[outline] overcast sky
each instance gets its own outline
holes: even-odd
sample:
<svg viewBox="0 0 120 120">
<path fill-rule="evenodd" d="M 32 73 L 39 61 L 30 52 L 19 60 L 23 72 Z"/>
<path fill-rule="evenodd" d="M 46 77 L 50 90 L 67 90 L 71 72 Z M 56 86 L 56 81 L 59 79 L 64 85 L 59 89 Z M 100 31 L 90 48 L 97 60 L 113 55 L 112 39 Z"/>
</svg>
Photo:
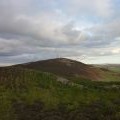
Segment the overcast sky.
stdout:
<svg viewBox="0 0 120 120">
<path fill-rule="evenodd" d="M 66 57 L 74 59 L 79 60 L 86 63 L 120 63 L 120 0 L 0 0 L 0 65 L 8 65 L 33 61 L 58 57 Z"/>
</svg>

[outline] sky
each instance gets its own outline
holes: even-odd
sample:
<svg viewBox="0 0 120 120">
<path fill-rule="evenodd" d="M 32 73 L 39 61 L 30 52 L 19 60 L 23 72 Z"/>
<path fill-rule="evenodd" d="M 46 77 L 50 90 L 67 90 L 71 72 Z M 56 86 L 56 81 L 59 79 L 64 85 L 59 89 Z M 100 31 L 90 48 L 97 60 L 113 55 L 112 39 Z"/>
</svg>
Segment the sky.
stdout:
<svg viewBox="0 0 120 120">
<path fill-rule="evenodd" d="M 59 57 L 64 57 L 74 59 L 86 63 L 91 64 L 120 63 L 120 9 L 119 11 L 120 5 L 120 0 L 0 0 L 0 66 L 3 66 L 15 64 L 41 60 Z"/>
</svg>

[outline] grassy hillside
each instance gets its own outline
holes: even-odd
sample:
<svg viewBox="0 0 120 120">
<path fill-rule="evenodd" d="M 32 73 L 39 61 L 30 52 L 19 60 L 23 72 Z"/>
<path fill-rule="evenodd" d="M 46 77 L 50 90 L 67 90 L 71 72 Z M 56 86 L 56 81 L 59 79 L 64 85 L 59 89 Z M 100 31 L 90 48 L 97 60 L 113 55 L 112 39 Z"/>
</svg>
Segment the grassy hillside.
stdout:
<svg viewBox="0 0 120 120">
<path fill-rule="evenodd" d="M 106 65 L 104 66 L 107 70 L 108 69 L 115 72 L 119 72 L 120 74 L 120 65 Z"/>
<path fill-rule="evenodd" d="M 27 63 L 25 64 L 16 65 L 13 67 L 20 67 L 24 68 L 37 70 L 39 71 L 48 72 L 64 77 L 68 79 L 76 77 L 80 77 L 85 78 L 90 80 L 99 81 L 119 81 L 120 79 L 120 74 L 118 72 L 116 73 L 105 68 L 101 67 L 93 67 L 95 66 L 85 64 L 77 61 L 64 58 L 57 58 L 55 59 L 46 60 L 40 61 Z"/>
<path fill-rule="evenodd" d="M 120 73 L 120 64 L 106 64 L 104 65 L 93 65 L 93 66 L 106 69 L 106 70 L 110 70 L 111 71 Z"/>
<path fill-rule="evenodd" d="M 44 73 L 39 71 L 17 67 L 9 67 L 7 68 L 0 68 L 0 120 L 102 120 L 100 119 L 107 120 L 119 120 L 120 118 L 120 83 L 118 82 L 101 82 L 91 81 L 85 78 L 76 77 L 72 77 L 71 79 L 66 82 L 60 82 L 58 79 L 59 77 L 53 74 L 48 73 Z"/>
</svg>

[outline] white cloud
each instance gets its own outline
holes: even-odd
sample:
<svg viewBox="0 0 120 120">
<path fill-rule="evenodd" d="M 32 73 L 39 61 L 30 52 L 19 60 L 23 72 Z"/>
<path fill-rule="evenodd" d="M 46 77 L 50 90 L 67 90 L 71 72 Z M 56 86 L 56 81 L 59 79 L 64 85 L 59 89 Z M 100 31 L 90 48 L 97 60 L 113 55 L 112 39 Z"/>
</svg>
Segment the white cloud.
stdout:
<svg viewBox="0 0 120 120">
<path fill-rule="evenodd" d="M 10 58 L 12 63 L 13 62 L 17 61 L 22 62 L 31 60 L 53 57 L 57 56 L 55 52 L 58 46 L 57 52 L 62 56 L 72 57 L 73 56 L 80 56 L 84 55 L 88 57 L 103 56 L 119 54 L 120 50 L 118 49 L 120 46 L 120 40 L 119 38 L 120 34 L 120 30 L 119 26 L 120 22 L 119 15 L 118 18 L 111 19 L 111 17 L 114 12 L 112 5 L 112 0 L 90 0 L 92 1 L 86 0 L 61 0 L 61 1 L 52 0 L 52 3 L 44 0 L 36 1 L 38 0 L 0 0 L 0 15 L 3 17 L 0 17 L 0 58 L 2 58 L 1 63 L 5 60 Z M 98 20 L 99 24 L 84 21 L 83 19 L 79 20 L 82 15 L 87 15 L 88 21 L 90 15 L 90 22 L 93 18 L 95 16 L 104 20 L 109 18 L 109 22 L 104 21 L 101 25 Z M 62 5 L 58 6 L 58 8 L 55 7 L 56 4 L 59 4 L 59 1 Z M 79 16 L 78 19 L 73 16 Z M 38 4 L 35 3 L 38 2 Z"/>
<path fill-rule="evenodd" d="M 115 54 L 120 54 L 120 48 L 116 48 L 112 50 L 112 53 Z"/>
<path fill-rule="evenodd" d="M 114 10 L 113 11 L 112 4 L 112 0 L 67 0 L 65 5 L 67 6 L 67 10 L 71 13 L 73 14 L 77 13 L 77 14 L 79 13 L 80 14 L 82 13 L 87 14 L 85 13 L 90 14 L 88 13 L 95 15 L 105 17 L 111 16 Z"/>
</svg>

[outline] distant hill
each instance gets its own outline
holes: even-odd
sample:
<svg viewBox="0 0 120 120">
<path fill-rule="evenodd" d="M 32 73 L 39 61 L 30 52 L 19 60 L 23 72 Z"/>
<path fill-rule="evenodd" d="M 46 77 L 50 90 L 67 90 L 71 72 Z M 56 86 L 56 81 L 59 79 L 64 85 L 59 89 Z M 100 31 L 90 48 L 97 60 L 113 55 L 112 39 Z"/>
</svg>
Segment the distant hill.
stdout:
<svg viewBox="0 0 120 120">
<path fill-rule="evenodd" d="M 97 64 L 93 65 L 93 66 L 101 68 L 106 68 L 104 69 L 110 70 L 116 72 L 120 72 L 120 64 L 104 64 L 98 65 L 100 64 Z"/>
<path fill-rule="evenodd" d="M 100 80 L 102 77 L 100 71 L 101 73 L 101 70 L 90 65 L 85 64 L 77 61 L 65 58 L 55 58 L 57 59 L 52 59 L 40 61 L 33 62 L 22 64 L 16 65 L 13 67 L 19 67 L 17 66 L 29 69 L 39 70 L 40 71 L 53 73 L 57 75 L 69 78 L 72 77 L 80 77 L 89 79 L 94 80 Z"/>
</svg>

